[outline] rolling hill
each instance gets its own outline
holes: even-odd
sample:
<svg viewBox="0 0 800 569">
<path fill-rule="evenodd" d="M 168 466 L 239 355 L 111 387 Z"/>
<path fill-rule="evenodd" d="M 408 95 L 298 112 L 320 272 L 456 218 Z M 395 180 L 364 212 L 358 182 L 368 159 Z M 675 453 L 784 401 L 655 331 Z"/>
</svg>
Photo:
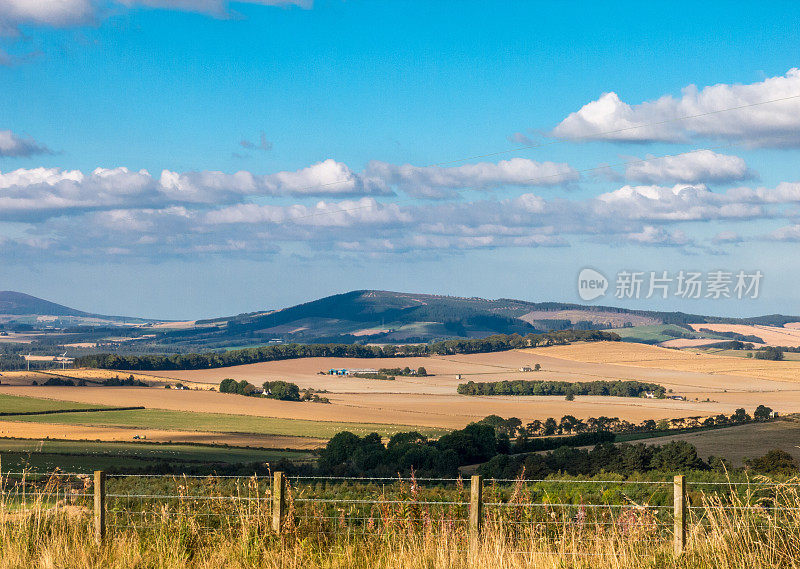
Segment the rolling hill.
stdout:
<svg viewBox="0 0 800 569">
<path fill-rule="evenodd" d="M 537 303 L 511 299 L 490 299 L 370 290 L 359 290 L 331 296 L 275 311 L 249 313 L 230 317 L 198 321 L 189 329 L 167 331 L 154 342 L 212 349 L 247 346 L 281 342 L 315 343 L 320 342 L 352 343 L 357 342 L 401 343 L 422 342 L 450 338 L 476 338 L 496 334 L 524 334 L 567 329 L 583 330 L 665 325 L 685 328 L 688 337 L 694 335 L 688 324 L 709 323 L 780 325 L 800 320 L 797 316 L 771 315 L 744 319 L 724 318 L 682 313 L 631 310 L 614 307 L 551 302 Z"/>
<path fill-rule="evenodd" d="M 153 321 L 144 319 L 102 315 L 85 312 L 20 292 L 12 291 L 0 291 L 0 323 L 18 323 L 32 325 L 39 323 L 46 323 L 49 328 L 87 324 L 97 325 L 102 324 L 119 325 L 148 323 Z"/>
<path fill-rule="evenodd" d="M 676 312 L 660 312 L 554 302 L 537 303 L 512 299 L 491 299 L 371 290 L 358 290 L 330 296 L 285 308 L 175 324 L 158 321 L 92 314 L 17 292 L 0 292 L 0 324 L 20 325 L 42 329 L 69 331 L 73 337 L 68 345 L 81 343 L 108 350 L 132 353 L 160 353 L 217 350 L 290 342 L 305 343 L 413 343 L 455 338 L 478 338 L 496 334 L 527 334 L 569 329 L 588 330 L 625 329 L 623 336 L 631 341 L 653 343 L 673 338 L 695 338 L 703 336 L 691 328 L 690 324 L 723 324 L 780 327 L 787 323 L 800 321 L 798 316 L 772 315 L 741 319 L 716 317 Z M 733 337 L 718 333 L 710 337 L 722 339 Z"/>
</svg>

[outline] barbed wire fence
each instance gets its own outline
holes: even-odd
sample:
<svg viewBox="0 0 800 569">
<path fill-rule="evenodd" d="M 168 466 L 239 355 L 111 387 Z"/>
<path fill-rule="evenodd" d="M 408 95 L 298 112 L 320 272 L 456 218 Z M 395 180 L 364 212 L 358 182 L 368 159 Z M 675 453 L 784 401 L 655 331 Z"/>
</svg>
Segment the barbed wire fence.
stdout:
<svg viewBox="0 0 800 569">
<path fill-rule="evenodd" d="M 556 544 L 567 532 L 582 532 L 587 545 L 580 555 L 600 554 L 591 550 L 591 535 L 606 535 L 610 532 L 641 544 L 672 544 L 678 556 L 687 549 L 687 526 L 698 528 L 720 523 L 716 515 L 743 514 L 757 518 L 755 527 L 800 529 L 800 501 L 790 505 L 775 499 L 782 489 L 800 487 L 800 483 L 712 481 L 693 481 L 690 485 L 682 474 L 671 480 L 517 479 L 385 477 L 372 478 L 287 476 L 282 472 L 274 472 L 271 477 L 107 474 L 96 470 L 93 475 L 63 472 L 47 474 L 28 472 L 4 472 L 0 478 L 0 505 L 5 516 L 44 515 L 61 512 L 74 515 L 77 524 L 91 520 L 95 540 L 102 542 L 118 531 L 155 532 L 174 531 L 200 533 L 242 530 L 269 535 L 347 539 L 395 533 L 429 533 L 444 529 L 466 548 L 477 548 L 485 531 L 500 532 L 510 544 Z"/>
</svg>

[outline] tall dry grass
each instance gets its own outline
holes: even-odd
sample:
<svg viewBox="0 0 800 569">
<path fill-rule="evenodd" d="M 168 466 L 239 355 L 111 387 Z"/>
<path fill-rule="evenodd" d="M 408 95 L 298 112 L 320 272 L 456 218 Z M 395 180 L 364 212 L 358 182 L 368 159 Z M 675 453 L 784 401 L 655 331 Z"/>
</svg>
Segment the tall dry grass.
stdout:
<svg viewBox="0 0 800 569">
<path fill-rule="evenodd" d="M 78 491 L 55 491 L 44 484 L 33 489 L 25 500 L 3 498 L 0 502 L 0 569 L 13 568 L 203 569 L 240 568 L 299 569 L 495 569 L 564 568 L 618 569 L 663 568 L 788 568 L 800 566 L 800 496 L 795 484 L 748 488 L 743 492 L 692 493 L 687 552 L 675 558 L 669 529 L 645 509 L 630 507 L 611 520 L 580 513 L 530 523 L 487 513 L 485 531 L 477 546 L 471 549 L 466 525 L 432 513 L 385 508 L 356 528 L 333 521 L 331 532 L 316 531 L 320 528 L 305 523 L 300 511 L 290 512 L 283 535 L 278 536 L 269 531 L 269 512 L 260 501 L 244 501 L 235 506 L 221 502 L 202 511 L 186 506 L 145 512 L 147 523 L 139 523 L 134 511 L 117 511 L 112 518 L 117 522 L 102 545 L 94 543 L 89 506 Z M 220 519 L 213 525 L 208 518 L 216 513 Z M 256 484 L 249 489 L 260 492 Z"/>
</svg>

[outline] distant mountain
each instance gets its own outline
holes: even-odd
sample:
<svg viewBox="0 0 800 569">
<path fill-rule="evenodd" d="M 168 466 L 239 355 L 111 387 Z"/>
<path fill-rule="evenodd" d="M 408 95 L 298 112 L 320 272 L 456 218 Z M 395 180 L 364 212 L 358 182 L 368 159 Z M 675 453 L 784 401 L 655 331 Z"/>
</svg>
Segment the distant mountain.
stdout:
<svg viewBox="0 0 800 569">
<path fill-rule="evenodd" d="M 73 342 L 96 343 L 99 350 L 107 348 L 136 353 L 154 353 L 216 350 L 286 342 L 309 343 L 413 343 L 455 338 L 480 338 L 495 334 L 525 334 L 571 329 L 583 330 L 640 327 L 641 333 L 627 336 L 638 338 L 643 333 L 655 341 L 663 337 L 697 337 L 687 324 L 756 324 L 776 326 L 800 321 L 798 316 L 772 315 L 740 319 L 715 317 L 677 312 L 661 312 L 554 302 L 539 303 L 510 299 L 491 299 L 371 290 L 358 290 L 323 298 L 278 310 L 256 312 L 193 322 L 166 322 L 87 313 L 18 292 L 0 292 L 0 322 L 8 329 L 23 327 L 58 331 L 68 329 L 78 336 Z M 662 331 L 653 328 L 669 325 Z"/>
<path fill-rule="evenodd" d="M 193 328 L 166 331 L 156 339 L 156 343 L 166 343 L 184 347 L 209 349 L 283 342 L 315 343 L 322 342 L 352 343 L 357 342 L 426 342 L 439 339 L 484 337 L 493 334 L 524 334 L 566 329 L 602 329 L 665 324 L 685 325 L 691 323 L 736 323 L 782 325 L 787 322 L 800 321 L 800 317 L 775 315 L 743 319 L 720 318 L 687 313 L 632 310 L 614 307 L 551 302 L 537 303 L 511 299 L 490 299 L 370 290 L 359 290 L 331 296 L 275 311 L 253 313 L 196 322 Z"/>
<path fill-rule="evenodd" d="M 94 314 L 78 310 L 23 293 L 14 291 L 0 291 L 0 322 L 46 322 L 52 325 L 78 325 L 88 323 L 96 324 L 101 323 L 109 323 L 120 324 L 153 322 L 144 319 Z"/>
<path fill-rule="evenodd" d="M 12 291 L 0 291 L 0 315 L 29 315 L 66 316 L 87 317 L 91 316 L 90 314 L 23 293 Z"/>
</svg>

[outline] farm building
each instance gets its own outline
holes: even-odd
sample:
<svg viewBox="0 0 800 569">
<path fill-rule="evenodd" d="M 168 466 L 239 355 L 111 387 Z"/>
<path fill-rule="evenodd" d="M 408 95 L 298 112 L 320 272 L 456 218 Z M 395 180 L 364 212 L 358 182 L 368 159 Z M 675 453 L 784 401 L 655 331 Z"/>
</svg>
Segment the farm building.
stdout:
<svg viewBox="0 0 800 569">
<path fill-rule="evenodd" d="M 348 369 L 342 368 L 343 369 L 330 368 L 327 375 L 348 376 L 356 374 L 378 373 L 378 370 L 373 368 L 362 368 Z"/>
</svg>

